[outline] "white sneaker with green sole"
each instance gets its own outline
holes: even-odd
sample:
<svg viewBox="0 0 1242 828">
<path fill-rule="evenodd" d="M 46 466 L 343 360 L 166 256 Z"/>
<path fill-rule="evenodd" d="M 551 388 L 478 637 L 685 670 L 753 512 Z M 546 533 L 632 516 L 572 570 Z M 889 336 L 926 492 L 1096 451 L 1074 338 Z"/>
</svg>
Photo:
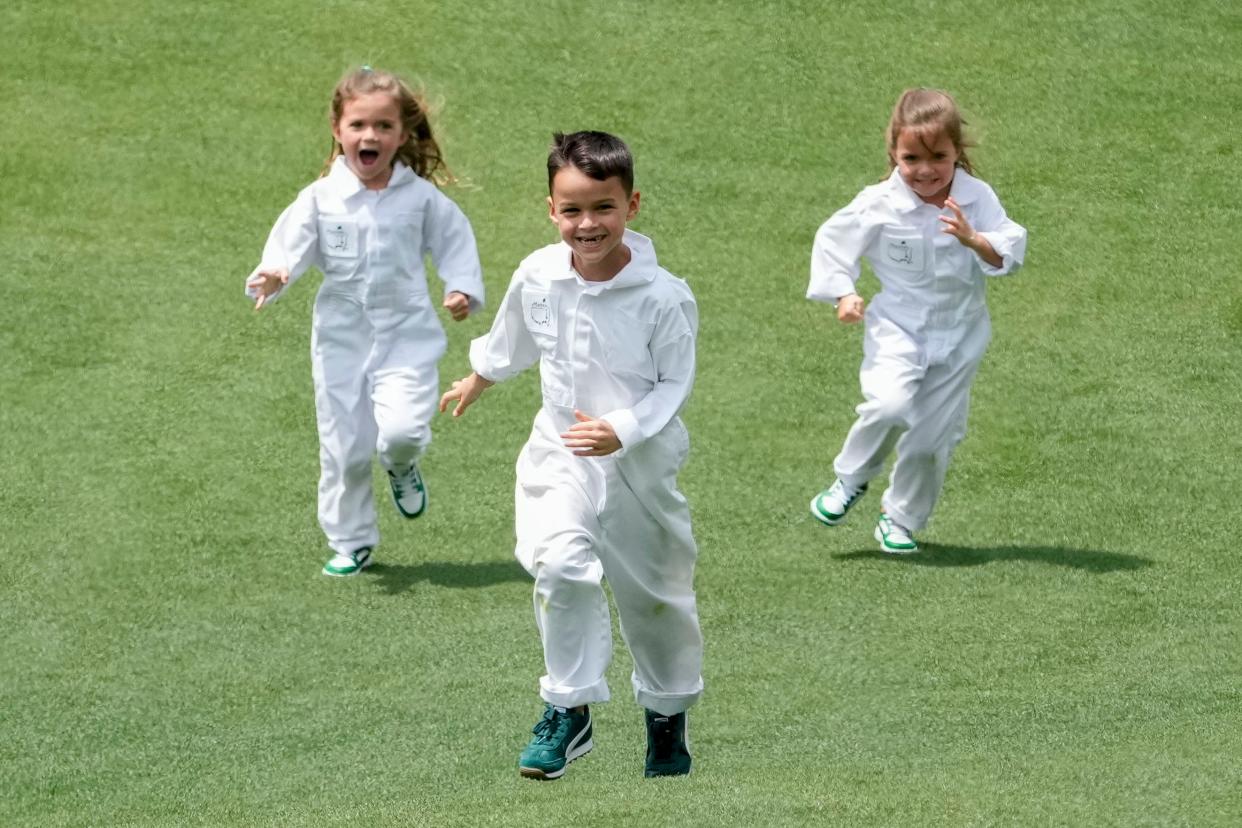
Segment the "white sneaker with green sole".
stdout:
<svg viewBox="0 0 1242 828">
<path fill-rule="evenodd" d="M 881 550 L 887 553 L 898 554 L 907 554 L 916 553 L 920 550 L 910 531 L 892 520 L 882 512 L 874 532 L 875 539 L 880 542 Z"/>
<path fill-rule="evenodd" d="M 372 564 L 371 547 L 364 547 L 349 553 L 337 553 L 323 566 L 322 574 L 330 576 L 351 576 L 357 574 Z"/>
<path fill-rule="evenodd" d="M 402 516 L 408 519 L 417 518 L 425 512 L 428 502 L 427 488 L 421 474 L 418 463 L 414 462 L 404 471 L 400 473 L 388 472 L 388 476 L 394 504 Z"/>
<path fill-rule="evenodd" d="M 829 488 L 819 493 L 812 501 L 810 507 L 812 515 L 818 520 L 826 525 L 833 526 L 840 524 L 845 518 L 846 514 L 854 504 L 867 490 L 866 484 L 856 488 L 848 485 L 838 478 Z"/>
</svg>

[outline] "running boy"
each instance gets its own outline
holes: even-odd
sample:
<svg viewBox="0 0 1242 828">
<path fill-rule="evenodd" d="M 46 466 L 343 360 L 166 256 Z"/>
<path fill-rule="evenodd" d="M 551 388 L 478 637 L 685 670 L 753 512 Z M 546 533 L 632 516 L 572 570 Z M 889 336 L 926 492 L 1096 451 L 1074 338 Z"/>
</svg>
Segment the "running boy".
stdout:
<svg viewBox="0 0 1242 828">
<path fill-rule="evenodd" d="M 601 131 L 555 135 L 548 159 L 550 217 L 562 241 L 534 252 L 519 265 L 489 333 L 471 344 L 472 372 L 441 397 L 440 411 L 456 400 L 453 416 L 460 416 L 490 386 L 540 362 L 543 403 L 516 466 L 516 557 L 534 578 L 534 611 L 543 644 L 546 672 L 540 682 L 545 711 L 518 763 L 521 776 L 544 780 L 560 778 L 569 762 L 593 749 L 590 704 L 610 699 L 604 675 L 611 656 L 611 620 L 600 578 L 606 575 L 618 607 L 622 633 L 634 659 L 632 682 L 636 700 L 646 709 L 647 745 L 645 776 L 682 775 L 690 771 L 685 712 L 700 696 L 702 643 L 692 582 L 696 553 L 687 502 L 675 485 L 689 448 L 688 434 L 678 414 L 688 398 L 694 377 L 697 309 L 689 287 L 658 265 L 651 240 L 625 228 L 639 209 L 640 194 L 633 189 L 633 160 L 625 143 Z"/>
</svg>

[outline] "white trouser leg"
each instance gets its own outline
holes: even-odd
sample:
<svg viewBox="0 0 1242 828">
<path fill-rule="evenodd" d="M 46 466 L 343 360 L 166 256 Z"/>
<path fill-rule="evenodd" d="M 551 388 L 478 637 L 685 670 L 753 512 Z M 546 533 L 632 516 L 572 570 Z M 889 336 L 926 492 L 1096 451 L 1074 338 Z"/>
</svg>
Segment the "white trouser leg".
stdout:
<svg viewBox="0 0 1242 828">
<path fill-rule="evenodd" d="M 990 325 L 984 320 L 950 353 L 946 361 L 930 366 L 914 400 L 912 422 L 896 445 L 896 457 L 890 477 L 890 483 L 882 498 L 883 508 L 893 520 L 912 531 L 926 526 L 941 491 L 953 451 L 964 436 L 971 387 L 990 337 Z"/>
<path fill-rule="evenodd" d="M 543 644 L 546 674 L 540 679 L 541 697 L 551 704 L 567 707 L 606 701 L 610 698 L 604 673 L 611 659 L 611 627 L 607 600 L 601 584 L 603 570 L 595 551 L 599 532 L 595 500 L 584 487 L 601 488 L 584 474 L 591 465 L 555 446 L 543 445 L 535 433 L 519 457 L 516 497 L 517 558 L 534 578 L 534 613 Z"/>
<path fill-rule="evenodd" d="M 371 333 L 361 307 L 344 299 L 321 295 L 316 302 L 312 335 L 312 359 L 321 470 L 318 492 L 319 521 L 333 551 L 348 553 L 364 546 L 375 546 L 379 539 L 371 479 L 371 459 L 376 439 L 376 428 L 369 401 L 365 367 L 371 347 Z"/>
<path fill-rule="evenodd" d="M 909 426 L 913 404 L 926 369 L 925 357 L 920 347 L 896 325 L 878 316 L 867 316 L 864 340 L 864 356 L 860 371 L 860 384 L 864 400 L 856 409 L 858 417 L 848 433 L 841 450 L 833 464 L 836 475 L 849 486 L 859 487 L 881 473 L 886 458 L 903 430 Z"/>
<path fill-rule="evenodd" d="M 634 659 L 632 682 L 637 703 L 666 716 L 682 712 L 698 701 L 703 689 L 701 669 L 703 647 L 693 582 L 697 550 L 691 531 L 689 505 L 676 487 L 676 476 L 689 448 L 684 427 L 678 419 L 656 436 L 630 450 L 625 456 L 605 465 L 608 486 L 603 515 L 604 539 L 599 548 L 603 569 L 617 605 L 622 634 Z"/>
<path fill-rule="evenodd" d="M 430 304 L 417 303 L 400 309 L 373 310 L 372 315 L 380 329 L 377 333 L 373 358 L 368 366 L 372 381 L 372 400 L 378 431 L 376 449 L 381 464 L 386 470 L 400 472 L 420 458 L 431 440 L 431 422 L 437 410 L 439 397 L 437 365 L 446 348 L 445 336 Z"/>
<path fill-rule="evenodd" d="M 387 368 L 375 371 L 372 380 L 372 402 L 377 431 L 376 449 L 382 466 L 388 471 L 401 472 L 421 457 L 431 440 L 431 420 L 438 406 L 438 374 L 435 362 L 429 365 L 415 367 Z"/>
</svg>

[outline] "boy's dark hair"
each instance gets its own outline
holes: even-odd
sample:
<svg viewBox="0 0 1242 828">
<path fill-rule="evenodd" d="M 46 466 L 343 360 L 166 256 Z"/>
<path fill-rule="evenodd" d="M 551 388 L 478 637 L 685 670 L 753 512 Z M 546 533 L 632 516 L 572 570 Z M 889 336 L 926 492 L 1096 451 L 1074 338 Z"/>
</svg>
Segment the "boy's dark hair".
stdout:
<svg viewBox="0 0 1242 828">
<path fill-rule="evenodd" d="M 553 180 L 558 171 L 568 166 L 572 166 L 591 178 L 601 181 L 614 177 L 620 178 L 627 196 L 633 193 L 633 158 L 627 145 L 619 138 L 608 133 L 596 131 L 581 131 L 569 134 L 554 133 L 547 164 L 549 193 L 551 193 Z"/>
</svg>

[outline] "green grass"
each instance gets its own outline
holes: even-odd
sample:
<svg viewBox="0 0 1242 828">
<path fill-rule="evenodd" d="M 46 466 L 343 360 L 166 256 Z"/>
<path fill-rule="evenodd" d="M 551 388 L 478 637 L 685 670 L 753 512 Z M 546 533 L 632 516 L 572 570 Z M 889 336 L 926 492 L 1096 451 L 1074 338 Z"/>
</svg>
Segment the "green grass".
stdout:
<svg viewBox="0 0 1242 828">
<path fill-rule="evenodd" d="M 21 0 L 3 7 L 0 242 L 0 531 L 7 557 L 0 584 L 0 825 L 134 824 L 705 825 L 877 824 L 1230 825 L 1242 821 L 1242 623 L 1237 500 L 1242 488 L 1242 299 L 1235 265 L 1242 11 L 1228 2 L 991 3 L 569 3 L 281 2 L 39 4 Z M 700 376 L 686 416 L 695 446 L 682 482 L 696 515 L 707 694 L 691 715 L 697 772 L 688 780 L 641 780 L 642 717 L 628 696 L 629 657 L 620 645 L 609 675 L 615 702 L 597 707 L 596 750 L 555 785 L 520 781 L 515 758 L 538 714 L 541 663 L 527 577 L 511 559 L 513 463 L 539 401 L 534 373 L 493 391 L 461 422 L 439 421 L 426 469 L 435 505 L 413 525 L 383 512 L 380 562 L 367 577 L 332 582 L 317 575 L 326 553 L 315 519 L 316 444 L 307 354 L 313 278 L 264 315 L 250 314 L 240 290 L 276 214 L 317 172 L 327 148 L 326 94 L 346 66 L 367 61 L 417 77 L 443 105 L 438 122 L 449 162 L 470 184 L 451 192 L 475 224 L 494 306 L 520 257 L 555 237 L 545 218 L 543 156 L 552 130 L 608 128 L 631 141 L 645 200 L 635 228 L 654 237 L 664 264 L 690 282 L 701 305 Z M 899 90 L 920 83 L 953 90 L 982 140 L 974 159 L 1031 238 L 1026 270 L 989 288 L 996 337 L 976 385 L 970 426 L 919 558 L 881 558 L 869 538 L 874 492 L 847 526 L 828 531 L 806 513 L 853 416 L 861 335 L 802 298 L 814 228 L 884 170 L 881 130 Z M 451 329 L 443 382 L 466 371 L 465 345 L 489 323 L 491 311 Z"/>
</svg>

